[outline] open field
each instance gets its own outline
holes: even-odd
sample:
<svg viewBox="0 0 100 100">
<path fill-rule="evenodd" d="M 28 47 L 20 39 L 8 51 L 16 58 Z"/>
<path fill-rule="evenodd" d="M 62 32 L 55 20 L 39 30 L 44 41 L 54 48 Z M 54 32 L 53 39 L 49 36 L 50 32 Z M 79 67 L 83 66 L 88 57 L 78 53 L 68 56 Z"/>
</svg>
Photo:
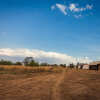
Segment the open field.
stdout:
<svg viewBox="0 0 100 100">
<path fill-rule="evenodd" d="M 26 68 L 22 66 L 0 66 L 0 100 L 100 100 L 100 72 L 85 70 L 75 70 L 60 68 L 56 68 L 56 67 L 52 69 L 51 67 L 35 68 L 37 67 L 33 68 L 30 67 Z"/>
</svg>

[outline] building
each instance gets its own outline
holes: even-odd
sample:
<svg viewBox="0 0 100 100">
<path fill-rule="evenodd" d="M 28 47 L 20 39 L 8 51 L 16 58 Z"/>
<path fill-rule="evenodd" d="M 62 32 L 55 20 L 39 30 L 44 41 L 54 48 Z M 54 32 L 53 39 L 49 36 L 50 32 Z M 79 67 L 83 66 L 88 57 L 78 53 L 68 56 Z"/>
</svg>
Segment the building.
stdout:
<svg viewBox="0 0 100 100">
<path fill-rule="evenodd" d="M 78 64 L 76 67 L 76 69 L 80 69 L 91 70 L 99 70 L 100 68 L 100 61 L 94 61 L 96 62 L 92 62 L 89 64 Z"/>
<path fill-rule="evenodd" d="M 85 66 L 86 65 L 88 65 L 83 63 L 79 63 L 76 65 L 76 69 L 86 69 Z"/>
<path fill-rule="evenodd" d="M 90 69 L 90 66 L 88 64 L 84 64 L 82 69 L 86 69 L 86 70 Z"/>
<path fill-rule="evenodd" d="M 96 61 L 89 64 L 89 69 L 92 70 L 99 70 L 100 68 L 100 61 Z"/>
</svg>

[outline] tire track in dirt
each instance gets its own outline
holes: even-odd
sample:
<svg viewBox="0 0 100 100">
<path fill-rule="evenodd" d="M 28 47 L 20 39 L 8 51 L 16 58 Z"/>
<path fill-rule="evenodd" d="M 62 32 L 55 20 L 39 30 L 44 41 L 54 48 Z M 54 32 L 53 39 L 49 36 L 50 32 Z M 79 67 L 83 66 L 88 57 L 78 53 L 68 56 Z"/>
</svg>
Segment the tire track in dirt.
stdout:
<svg viewBox="0 0 100 100">
<path fill-rule="evenodd" d="M 61 76 L 57 78 L 59 79 L 57 79 L 55 84 L 52 89 L 52 98 L 51 96 L 52 100 L 61 100 L 60 94 L 61 96 L 60 91 L 60 86 L 63 82 L 65 76 L 66 70 L 64 69 L 61 75 L 59 75 Z"/>
<path fill-rule="evenodd" d="M 93 100 L 100 100 L 100 96 L 99 94 L 100 88 L 96 88 L 99 87 L 98 82 L 96 85 L 96 82 L 97 78 L 94 79 L 96 80 L 91 80 L 90 76 L 93 77 L 91 74 L 91 72 L 87 72 L 86 74 L 85 70 L 79 71 L 74 70 L 70 70 L 64 75 L 66 76 L 63 83 L 62 84 L 61 83 L 62 87 L 60 90 L 61 94 L 60 97 L 61 99 L 59 100 L 90 100 L 88 99 Z M 70 74 L 67 74 L 69 73 L 70 71 Z M 97 73 L 96 74 L 97 76 Z"/>
<path fill-rule="evenodd" d="M 59 77 L 61 73 L 58 73 L 46 74 L 47 73 L 39 75 L 34 76 L 30 76 L 26 78 L 26 77 L 22 79 L 18 78 L 20 79 L 9 80 L 5 80 L 8 82 L 4 82 L 3 80 L 4 84 L 1 84 L 0 89 L 0 100 L 9 100 L 10 97 L 10 100 L 51 100 L 52 91 L 52 87 L 55 83 L 58 76 Z"/>
</svg>

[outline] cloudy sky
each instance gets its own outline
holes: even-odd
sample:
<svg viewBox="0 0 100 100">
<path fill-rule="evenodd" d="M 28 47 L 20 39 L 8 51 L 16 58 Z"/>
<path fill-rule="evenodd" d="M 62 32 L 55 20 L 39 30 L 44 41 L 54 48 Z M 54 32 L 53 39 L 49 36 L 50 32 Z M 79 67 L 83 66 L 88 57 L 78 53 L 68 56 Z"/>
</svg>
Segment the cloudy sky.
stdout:
<svg viewBox="0 0 100 100">
<path fill-rule="evenodd" d="M 67 63 L 71 62 L 84 61 L 88 62 L 91 60 L 99 60 L 100 58 L 100 44 L 99 46 L 100 40 L 100 5 L 99 7 L 100 1 L 98 0 L 0 0 L 0 52 L 1 58 L 4 56 L 8 56 L 13 57 L 17 56 L 17 58 L 19 57 L 32 56 L 36 59 L 39 59 L 39 61 L 46 61 L 52 63 Z"/>
</svg>

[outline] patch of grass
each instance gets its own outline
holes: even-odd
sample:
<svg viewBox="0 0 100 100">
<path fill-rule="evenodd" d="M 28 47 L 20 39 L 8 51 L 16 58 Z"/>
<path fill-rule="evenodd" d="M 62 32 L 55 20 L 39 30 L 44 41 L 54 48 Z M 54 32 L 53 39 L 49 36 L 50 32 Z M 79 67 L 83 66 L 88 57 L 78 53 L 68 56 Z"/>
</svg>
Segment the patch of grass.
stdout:
<svg viewBox="0 0 100 100">
<path fill-rule="evenodd" d="M 57 72 L 62 72 L 62 69 L 64 68 L 58 67 L 49 67 L 51 66 L 45 67 L 46 66 L 42 67 L 44 66 L 40 67 L 33 67 L 27 66 L 29 67 L 21 66 L 10 66 L 12 65 L 6 66 L 7 65 L 3 66 L 0 66 L 0 74 L 23 74 L 36 73 L 46 72 L 50 72 L 53 73 L 51 72 L 59 73 Z"/>
<path fill-rule="evenodd" d="M 0 69 L 0 71 L 3 71 L 4 69 L 5 68 L 1 66 Z"/>
<path fill-rule="evenodd" d="M 8 72 L 4 71 L 0 71 L 0 74 L 8 74 Z"/>
</svg>

